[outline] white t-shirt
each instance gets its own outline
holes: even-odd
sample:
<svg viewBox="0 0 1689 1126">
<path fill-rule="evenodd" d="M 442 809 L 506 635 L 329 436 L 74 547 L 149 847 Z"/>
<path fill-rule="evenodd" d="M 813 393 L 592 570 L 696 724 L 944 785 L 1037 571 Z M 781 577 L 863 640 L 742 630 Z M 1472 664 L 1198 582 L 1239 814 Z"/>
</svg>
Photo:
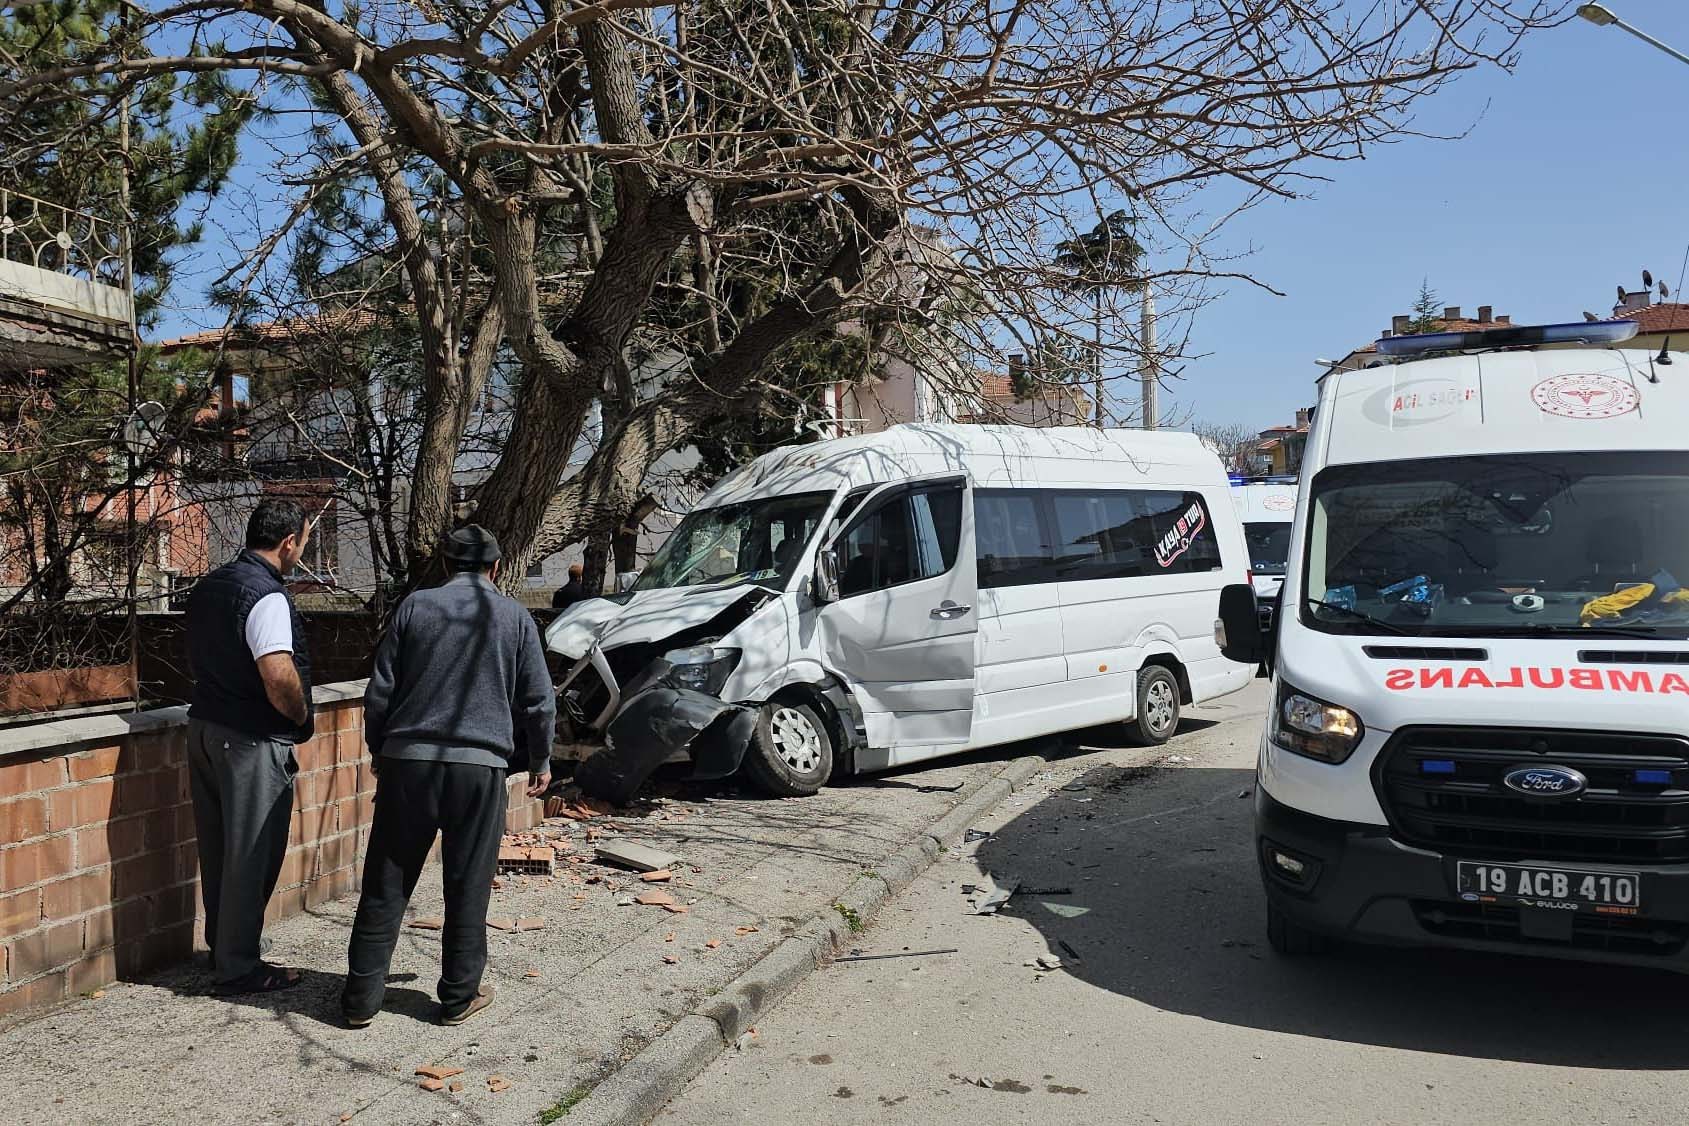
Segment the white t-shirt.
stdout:
<svg viewBox="0 0 1689 1126">
<path fill-rule="evenodd" d="M 276 652 L 292 652 L 293 646 L 290 609 L 285 593 L 277 591 L 263 597 L 252 608 L 245 622 L 245 638 L 254 659 Z"/>
</svg>

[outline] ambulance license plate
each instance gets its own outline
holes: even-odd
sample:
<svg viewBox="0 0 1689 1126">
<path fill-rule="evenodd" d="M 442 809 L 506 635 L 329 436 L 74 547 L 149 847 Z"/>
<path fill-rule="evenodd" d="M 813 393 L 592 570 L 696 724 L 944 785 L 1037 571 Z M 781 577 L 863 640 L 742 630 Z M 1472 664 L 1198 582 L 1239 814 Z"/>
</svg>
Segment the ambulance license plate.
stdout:
<svg viewBox="0 0 1689 1126">
<path fill-rule="evenodd" d="M 1457 890 L 1463 900 L 1513 903 L 1569 910 L 1586 908 L 1607 909 L 1616 913 L 1633 914 L 1640 906 L 1640 873 L 1608 870 L 1597 871 L 1530 864 L 1506 864 L 1459 861 L 1457 865 Z"/>
</svg>

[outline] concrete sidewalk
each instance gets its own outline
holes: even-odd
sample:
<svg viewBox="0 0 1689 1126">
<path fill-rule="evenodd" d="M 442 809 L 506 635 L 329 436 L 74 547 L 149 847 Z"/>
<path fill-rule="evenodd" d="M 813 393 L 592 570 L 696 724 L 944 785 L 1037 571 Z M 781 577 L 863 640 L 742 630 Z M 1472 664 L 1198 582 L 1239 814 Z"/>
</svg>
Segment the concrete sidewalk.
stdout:
<svg viewBox="0 0 1689 1126">
<path fill-rule="evenodd" d="M 308 983 L 288 993 L 230 1001 L 210 997 L 204 969 L 186 966 L 109 990 L 0 1032 L 0 1088 L 7 1092 L 0 1120 L 39 1123 L 532 1123 L 571 1104 L 837 898 L 863 872 L 910 843 L 1026 748 L 1008 747 L 920 771 L 872 778 L 807 799 L 769 800 L 721 787 L 660 786 L 665 798 L 610 820 L 621 836 L 683 856 L 668 889 L 687 913 L 617 902 L 645 888 L 634 874 L 598 864 L 558 865 L 566 874 L 549 882 L 505 878 L 493 895 L 492 916 L 545 917 L 544 929 L 515 933 L 491 932 L 489 981 L 499 992 L 497 1004 L 469 1024 L 452 1030 L 434 1024 L 439 935 L 407 926 L 395 957 L 386 1010 L 369 1029 L 354 1032 L 338 1025 L 338 998 L 354 899 L 342 900 L 270 928 L 272 961 L 305 969 Z M 462 1093 L 423 1091 L 413 1072 L 426 1063 L 461 1068 Z M 413 918 L 441 914 L 438 867 L 429 867 L 413 901 Z M 586 824 L 553 820 L 560 852 L 591 855 Z M 510 1081 L 508 1090 L 489 1090 L 494 1074 Z"/>
</svg>

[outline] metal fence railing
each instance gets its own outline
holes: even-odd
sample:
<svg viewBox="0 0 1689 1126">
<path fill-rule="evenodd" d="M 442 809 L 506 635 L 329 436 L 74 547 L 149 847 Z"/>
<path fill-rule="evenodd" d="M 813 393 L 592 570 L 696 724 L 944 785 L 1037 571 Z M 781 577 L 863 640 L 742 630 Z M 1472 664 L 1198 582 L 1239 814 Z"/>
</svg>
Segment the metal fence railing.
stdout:
<svg viewBox="0 0 1689 1126">
<path fill-rule="evenodd" d="M 121 288 L 124 283 L 124 266 L 120 225 L 76 209 L 0 187 L 0 260 L 19 262 L 46 270 Z"/>
</svg>

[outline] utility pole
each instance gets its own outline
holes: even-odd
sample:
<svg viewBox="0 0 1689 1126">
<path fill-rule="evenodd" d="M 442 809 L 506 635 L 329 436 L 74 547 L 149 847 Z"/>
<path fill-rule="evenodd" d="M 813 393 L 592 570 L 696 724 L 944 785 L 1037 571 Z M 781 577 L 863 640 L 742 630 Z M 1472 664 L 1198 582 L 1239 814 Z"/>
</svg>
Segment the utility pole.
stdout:
<svg viewBox="0 0 1689 1126">
<path fill-rule="evenodd" d="M 1156 314 L 1152 289 L 1147 281 L 1143 284 L 1140 340 L 1141 350 L 1141 361 L 1140 366 L 1142 427 L 1147 430 L 1158 429 L 1157 401 L 1159 362 L 1156 352 Z"/>
<path fill-rule="evenodd" d="M 132 709 L 139 712 L 141 700 L 139 676 L 138 613 L 138 584 L 139 552 L 136 487 L 139 469 L 135 443 L 129 435 L 138 412 L 138 325 L 135 304 L 133 230 L 131 211 L 131 92 L 124 89 L 119 107 L 120 176 L 119 193 L 124 286 L 128 312 L 128 341 L 126 365 L 126 420 L 122 431 L 126 464 L 125 581 L 126 631 L 128 635 Z M 122 55 L 127 58 L 132 21 L 131 10 L 126 8 L 122 21 L 124 40 Z"/>
<path fill-rule="evenodd" d="M 1094 402 L 1093 404 L 1094 426 L 1099 429 L 1104 428 L 1106 419 L 1105 402 L 1105 383 L 1103 371 L 1102 344 L 1103 292 L 1099 285 L 1093 288 L 1093 351 L 1092 355 Z"/>
</svg>

